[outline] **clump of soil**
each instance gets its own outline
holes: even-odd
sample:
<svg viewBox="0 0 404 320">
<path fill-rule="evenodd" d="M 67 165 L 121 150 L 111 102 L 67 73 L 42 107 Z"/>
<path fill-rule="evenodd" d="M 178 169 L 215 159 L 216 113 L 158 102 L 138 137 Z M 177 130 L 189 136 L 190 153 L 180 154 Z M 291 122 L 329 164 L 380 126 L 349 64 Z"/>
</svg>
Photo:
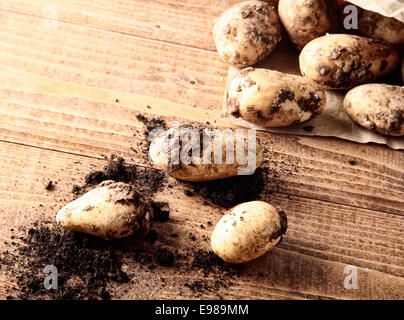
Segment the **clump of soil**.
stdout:
<svg viewBox="0 0 404 320">
<path fill-rule="evenodd" d="M 154 130 L 158 129 L 167 130 L 168 128 L 166 122 L 161 118 L 152 118 L 150 119 L 145 116 L 142 114 L 137 114 L 136 117 L 139 121 L 143 123 L 146 129 L 144 133 L 145 141 L 146 141 L 146 145 L 142 144 L 142 151 L 143 153 L 147 158 L 148 154 L 150 145 L 153 138 L 154 138 L 152 134 Z"/>
<path fill-rule="evenodd" d="M 125 283 L 129 281 L 129 277 L 122 269 L 122 261 L 110 242 L 84 234 L 61 230 L 57 227 L 43 224 L 39 227 L 37 223 L 33 228 L 29 228 L 21 238 L 22 244 L 17 247 L 17 256 L 13 255 L 8 252 L 3 253 L 2 262 L 9 266 L 17 279 L 18 289 L 17 298 L 24 299 L 110 299 L 110 294 L 106 286 L 110 282 Z M 44 288 L 45 275 L 42 270 L 48 265 L 56 266 L 58 274 L 58 288 L 48 290 Z"/>
<path fill-rule="evenodd" d="M 266 168 L 258 168 L 253 175 L 245 176 L 238 176 L 226 179 L 204 182 L 194 182 L 190 183 L 192 190 L 197 194 L 209 200 L 214 204 L 218 205 L 225 208 L 230 208 L 240 203 L 250 201 L 257 200 L 258 196 L 264 189 L 265 184 L 264 181 L 266 173 Z M 185 193 L 188 196 L 193 195 L 189 191 Z"/>
<path fill-rule="evenodd" d="M 156 222 L 157 221 L 165 222 L 169 220 L 169 216 L 170 212 L 169 206 L 167 202 L 162 202 L 152 201 L 153 214 L 153 218 Z"/>
<path fill-rule="evenodd" d="M 156 255 L 157 260 L 160 265 L 165 266 L 172 266 L 174 263 L 174 259 L 175 261 L 174 255 L 171 251 L 166 248 L 159 248 Z"/>
<path fill-rule="evenodd" d="M 72 192 L 77 195 L 83 194 L 91 188 L 106 180 L 113 180 L 117 182 L 122 182 L 131 184 L 135 186 L 137 191 L 143 194 L 146 198 L 150 198 L 166 183 L 166 176 L 164 172 L 158 170 L 125 163 L 124 158 L 112 155 L 105 167 L 101 170 L 92 171 L 85 176 L 85 183 L 82 187 L 75 185 L 73 188 Z"/>
</svg>

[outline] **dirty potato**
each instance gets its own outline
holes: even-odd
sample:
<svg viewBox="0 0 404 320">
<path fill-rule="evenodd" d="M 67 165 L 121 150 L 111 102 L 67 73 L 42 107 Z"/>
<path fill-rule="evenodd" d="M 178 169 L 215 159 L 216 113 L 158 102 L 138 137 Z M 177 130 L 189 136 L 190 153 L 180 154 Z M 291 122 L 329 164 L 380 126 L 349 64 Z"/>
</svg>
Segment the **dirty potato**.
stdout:
<svg viewBox="0 0 404 320">
<path fill-rule="evenodd" d="M 241 204 L 229 210 L 220 220 L 215 227 L 211 239 L 211 245 L 213 252 L 225 261 L 231 263 L 244 263 L 257 258 L 270 250 L 278 244 L 285 233 L 287 229 L 287 219 L 285 214 L 282 210 L 278 210 L 266 202 L 258 201 L 253 201 Z"/>
<path fill-rule="evenodd" d="M 241 139 L 237 132 L 232 129 L 214 129 L 188 125 L 177 128 L 172 128 L 156 136 L 151 143 L 149 151 L 149 157 L 152 163 L 172 176 L 178 179 L 188 181 L 208 181 L 222 179 L 239 175 L 246 175 L 253 174 L 257 167 L 261 165 L 263 158 L 263 152 L 255 138 L 248 137 L 242 129 Z"/>
<path fill-rule="evenodd" d="M 352 35 L 342 34 L 336 34 L 332 35 L 327 35 L 316 39 L 307 44 L 302 51 L 299 58 L 301 74 L 319 83 L 323 88 L 336 89 L 350 89 L 358 85 L 370 82 L 393 71 L 397 66 L 399 62 L 399 57 L 398 52 L 388 45 L 376 40 Z"/>
<path fill-rule="evenodd" d="M 375 12 L 363 9 L 348 2 L 343 0 L 334 0 L 336 9 L 342 25 L 344 24 L 345 19 L 349 18 L 350 12 L 344 13 L 344 8 L 349 5 L 353 6 L 357 9 L 358 15 L 358 28 L 355 33 L 364 36 L 378 40 L 381 40 L 392 45 L 400 48 L 404 48 L 404 24 L 400 21 L 391 17 L 387 17 Z"/>
<path fill-rule="evenodd" d="M 215 21 L 214 28 L 214 37 L 217 50 L 220 56 L 224 61 L 233 66 L 242 67 L 250 66 L 262 60 L 270 54 L 281 40 L 281 27 L 278 15 L 276 9 L 261 1 L 245 1 L 234 6 L 226 11 Z"/>
<path fill-rule="evenodd" d="M 103 182 L 96 187 L 79 198 L 67 204 L 57 213 L 56 220 L 59 225 L 68 230 L 82 232 L 103 238 L 107 240 L 114 238 L 122 238 L 133 234 L 141 238 L 148 233 L 153 213 L 151 206 L 134 188 L 132 185 L 109 180 Z"/>
<path fill-rule="evenodd" d="M 376 131 L 383 135 L 398 136 L 404 136 L 404 87 L 382 84 L 367 84 L 355 88 L 348 92 L 344 100 L 344 107 L 346 112 L 350 118 L 361 126 L 367 129 Z"/>
<path fill-rule="evenodd" d="M 326 3 L 324 0 L 279 0 L 279 15 L 282 23 L 287 31 L 290 38 L 296 47 L 300 50 L 308 43 L 312 40 L 326 34 L 326 33 L 335 31 L 335 26 L 329 16 L 330 13 Z"/>
<path fill-rule="evenodd" d="M 326 103 L 326 96 L 324 91 L 319 89 L 316 83 L 302 77 L 287 74 L 265 69 L 254 69 L 250 67 L 242 70 L 239 76 L 233 79 L 227 93 L 226 99 L 227 107 L 230 109 L 233 116 L 238 117 L 255 124 L 266 127 L 278 127 L 299 124 L 312 119 L 324 110 Z"/>
</svg>

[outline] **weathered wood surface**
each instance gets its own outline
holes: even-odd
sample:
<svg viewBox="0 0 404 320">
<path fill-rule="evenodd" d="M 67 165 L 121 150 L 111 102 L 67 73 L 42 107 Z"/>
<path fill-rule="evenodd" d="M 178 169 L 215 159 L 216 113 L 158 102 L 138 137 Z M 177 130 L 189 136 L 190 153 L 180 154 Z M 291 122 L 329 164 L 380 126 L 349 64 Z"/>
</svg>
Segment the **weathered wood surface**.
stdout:
<svg viewBox="0 0 404 320">
<path fill-rule="evenodd" d="M 2 250 L 10 237 L 9 229 L 28 224 L 40 217 L 51 219 L 60 207 L 72 198 L 71 186 L 82 181 L 84 173 L 94 166 L 101 167 L 105 161 L 101 155 L 121 154 L 137 165 L 150 166 L 140 151 L 139 143 L 144 141 L 144 127 L 135 117 L 139 112 L 151 116 L 161 116 L 168 122 L 175 119 L 183 123 L 208 121 L 219 126 L 229 125 L 219 120 L 227 67 L 216 55 L 211 37 L 212 19 L 234 1 L 29 1 L 2 0 L 0 6 L 0 237 Z M 270 169 L 262 199 L 282 206 L 288 214 L 289 230 L 281 245 L 269 254 L 244 266 L 243 273 L 232 286 L 219 292 L 224 298 L 299 299 L 348 298 L 375 299 L 404 298 L 404 153 L 375 145 L 361 145 L 337 139 L 301 137 L 260 133 L 259 138 L 266 151 L 267 165 Z M 195 234 L 202 248 L 209 249 L 209 236 L 213 227 L 199 228 L 200 224 L 219 220 L 222 209 L 208 205 L 198 196 L 186 197 L 180 185 L 155 197 L 169 201 L 173 209 L 172 220 L 154 227 L 161 234 L 175 230 L 181 237 L 171 240 L 170 246 L 183 251 L 196 244 L 187 242 L 189 232 Z M 164 285 L 153 271 L 133 270 L 138 275 L 136 288 L 122 288 L 122 296 L 128 298 L 194 298 L 196 294 L 183 287 L 183 283 L 202 276 L 195 272 L 186 272 L 180 268 L 163 271 L 169 282 Z M 345 265 L 358 266 L 358 290 L 348 290 L 344 288 Z M 45 192 L 44 186 L 49 179 L 59 182 L 54 192 Z M 47 18 L 51 9 L 56 7 L 58 20 L 55 26 Z M 0 296 L 6 296 L 4 288 L 12 284 L 12 279 L 1 279 Z M 218 298 L 208 293 L 200 296 Z"/>
</svg>

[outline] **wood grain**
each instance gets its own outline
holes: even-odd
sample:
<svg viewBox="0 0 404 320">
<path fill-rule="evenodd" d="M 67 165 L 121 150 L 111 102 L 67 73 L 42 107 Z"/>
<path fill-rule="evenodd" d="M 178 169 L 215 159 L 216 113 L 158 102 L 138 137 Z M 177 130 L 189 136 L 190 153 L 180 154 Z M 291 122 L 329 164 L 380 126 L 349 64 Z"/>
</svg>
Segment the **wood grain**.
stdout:
<svg viewBox="0 0 404 320">
<path fill-rule="evenodd" d="M 213 51 L 215 47 L 212 37 L 213 19 L 219 16 L 223 11 L 239 1 L 235 0 L 216 1 L 212 0 L 188 1 L 175 0 L 165 1 L 149 1 L 145 0 L 129 1 L 110 1 L 106 0 L 86 1 L 85 7 L 81 1 L 75 0 L 66 1 L 58 0 L 41 0 L 32 2 L 21 0 L 3 0 L 0 4 L 0 9 L 51 19 L 57 18 L 59 22 L 66 22 L 93 28 L 151 39 Z"/>
<path fill-rule="evenodd" d="M 350 207 L 275 193 L 271 194 L 263 193 L 262 199 L 283 207 L 288 214 L 289 228 L 284 240 L 275 250 L 261 258 L 245 265 L 240 276 L 235 276 L 229 288 L 220 290 L 219 294 L 225 298 L 296 299 L 377 298 L 386 299 L 403 298 L 404 280 L 404 232 L 402 227 L 404 217 L 362 209 L 354 210 Z M 10 242 L 10 228 L 16 229 L 20 226 L 28 226 L 36 220 L 51 220 L 61 206 L 74 197 L 71 191 L 73 184 L 82 184 L 85 172 L 101 167 L 105 160 L 10 143 L 0 142 L 0 155 L 3 161 L 0 165 L 1 190 L 0 197 L 0 246 L 4 248 L 4 241 Z M 160 235 L 160 242 L 179 252 L 191 252 L 196 243 L 189 240 L 189 233 L 194 234 L 200 248 L 209 250 L 209 239 L 213 226 L 208 226 L 208 221 L 215 223 L 221 216 L 223 209 L 204 204 L 204 199 L 198 196 L 188 197 L 183 193 L 184 186 L 180 184 L 171 189 L 165 189 L 156 195 L 155 199 L 170 202 L 171 220 L 165 223 L 156 223 L 152 226 Z M 200 273 L 186 271 L 184 263 L 178 262 L 177 267 L 152 271 L 144 269 L 136 262 L 128 260 L 129 273 L 136 279 L 137 287 L 125 286 L 113 289 L 127 298 L 183 298 L 196 296 L 183 285 L 199 278 Z M 358 267 L 358 290 L 346 290 L 343 285 L 345 277 L 344 269 L 347 264 Z M 44 187 L 50 179 L 56 183 L 55 191 L 46 191 Z M 203 298 L 218 298 L 211 292 L 199 296 Z M 174 232 L 180 236 L 174 239 L 167 236 Z M 162 281 L 156 274 L 164 276 L 166 285 Z M 215 278 L 210 274 L 207 279 L 214 282 Z M 12 286 L 12 279 L 8 279 L 8 284 Z"/>
<path fill-rule="evenodd" d="M 212 19 L 224 9 L 237 1 L 186 0 L 152 1 L 47 1 L 2 0 L 0 6 L 0 160 L 0 248 L 14 250 L 10 245 L 10 229 L 28 225 L 39 219 L 52 219 L 59 208 L 72 198 L 71 189 L 73 184 L 82 182 L 85 172 L 105 164 L 102 155 L 119 154 L 137 165 L 150 166 L 142 151 L 145 144 L 145 127 L 135 116 L 141 113 L 149 117 L 162 117 L 168 124 L 172 121 L 204 123 L 208 121 L 214 126 L 230 126 L 219 119 L 227 67 L 215 54 L 210 32 Z M 126 267 L 138 285 L 113 288 L 117 297 L 142 299 L 149 298 L 173 298 L 346 299 L 404 299 L 404 152 L 377 145 L 361 145 L 337 139 L 289 136 L 259 132 L 259 139 L 265 150 L 266 186 L 262 199 L 285 208 L 289 219 L 289 230 L 282 244 L 267 255 L 244 266 L 242 274 L 234 279 L 231 287 L 214 294 L 207 292 L 198 296 L 183 285 L 204 276 L 197 271 L 187 272 L 181 263 L 175 268 L 150 271 L 129 260 Z M 195 247 L 195 243 L 189 241 L 189 233 L 196 235 L 198 248 L 209 249 L 209 237 L 213 227 L 207 227 L 207 221 L 217 222 L 224 209 L 205 204 L 201 197 L 185 197 L 181 183 L 171 190 L 165 189 L 155 197 L 170 202 L 172 217 L 169 222 L 154 225 L 166 245 L 187 253 Z M 359 276 L 359 290 L 346 290 L 343 285 L 344 267 L 349 264 L 357 266 Z M 13 279 L 1 274 L 0 297 L 7 296 L 6 288 L 13 287 Z M 52 4 L 57 7 L 57 26 L 48 19 Z M 57 181 L 56 190 L 49 192 L 43 188 L 49 180 Z M 164 236 L 176 231 L 181 237 L 174 239 Z M 209 275 L 208 280 L 214 283 L 216 277 Z M 165 281 L 155 274 L 164 274 Z"/>
<path fill-rule="evenodd" d="M 219 112 L 211 110 L 201 111 L 191 107 L 142 96 L 77 85 L 36 76 L 6 67 L 1 67 L 0 71 L 3 81 L 0 85 L 0 96 L 2 100 L 2 116 L 0 129 L 5 140 L 58 150 L 94 156 L 101 154 L 123 154 L 137 159 L 139 164 L 148 165 L 140 152 L 136 154 L 131 150 L 144 141 L 143 125 L 135 118 L 138 112 L 155 113 L 170 122 L 176 120 L 185 123 L 192 121 L 204 122 L 209 120 L 221 125 L 226 125 L 219 121 Z M 360 145 L 334 139 L 300 138 L 290 136 L 261 133 L 259 137 L 266 150 L 266 157 L 271 174 L 268 178 L 268 188 L 283 193 L 376 210 L 398 214 L 404 214 L 404 181 L 403 152 L 394 151 L 382 146 Z M 344 149 L 338 152 L 333 151 L 332 144 L 344 145 Z M 354 167 L 348 163 L 352 159 L 357 163 Z M 113 100 L 119 97 L 119 104 Z M 174 116 L 184 114 L 181 118 Z M 17 87 L 21 90 L 11 89 Z"/>
</svg>

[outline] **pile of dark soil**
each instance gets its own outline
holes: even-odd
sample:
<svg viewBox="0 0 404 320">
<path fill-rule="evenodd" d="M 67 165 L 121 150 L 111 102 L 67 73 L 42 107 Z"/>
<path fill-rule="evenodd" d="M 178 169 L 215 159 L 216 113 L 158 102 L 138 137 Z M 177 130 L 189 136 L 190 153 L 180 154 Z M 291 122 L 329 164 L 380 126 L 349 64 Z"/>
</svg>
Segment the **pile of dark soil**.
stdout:
<svg viewBox="0 0 404 320">
<path fill-rule="evenodd" d="M 72 191 L 74 194 L 79 195 L 86 192 L 103 181 L 108 180 L 112 180 L 119 182 L 129 183 L 135 186 L 138 191 L 148 198 L 150 198 L 159 190 L 163 187 L 166 181 L 166 176 L 164 172 L 158 170 L 125 163 L 124 158 L 112 155 L 106 166 L 101 170 L 92 171 L 85 176 L 85 184 L 82 186 L 74 185 Z"/>
<path fill-rule="evenodd" d="M 7 267 L 8 271 L 11 271 L 17 280 L 18 290 L 16 298 L 25 299 L 110 299 L 110 294 L 106 286 L 110 282 L 125 283 L 129 281 L 127 274 L 121 269 L 122 265 L 121 259 L 112 243 L 89 235 L 61 230 L 57 227 L 46 224 L 40 224 L 36 223 L 33 227 L 26 230 L 24 235 L 20 238 L 21 244 L 13 243 L 17 247 L 16 254 L 12 254 L 7 251 L 1 257 L 2 265 Z M 58 273 L 58 288 L 46 290 L 44 286 L 44 280 L 46 276 L 43 272 L 46 265 L 55 265 Z"/>
<path fill-rule="evenodd" d="M 261 192 L 264 190 L 266 173 L 266 169 L 259 167 L 253 175 L 245 176 L 238 176 L 226 179 L 206 182 L 199 182 L 189 183 L 193 192 L 187 191 L 185 195 L 192 196 L 194 192 L 215 204 L 225 208 L 230 208 L 240 203 L 257 200 Z"/>
</svg>

